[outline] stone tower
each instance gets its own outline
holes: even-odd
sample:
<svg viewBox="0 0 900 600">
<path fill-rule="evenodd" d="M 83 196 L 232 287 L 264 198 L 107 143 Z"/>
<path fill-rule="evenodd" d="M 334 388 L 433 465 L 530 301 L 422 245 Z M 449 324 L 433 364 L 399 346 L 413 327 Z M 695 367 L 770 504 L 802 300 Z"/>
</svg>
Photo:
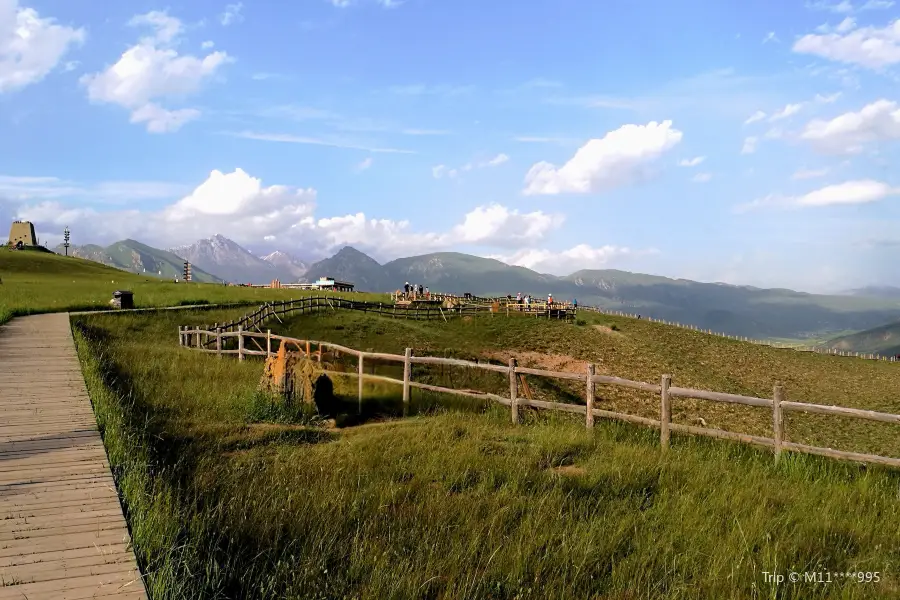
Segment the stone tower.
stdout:
<svg viewBox="0 0 900 600">
<path fill-rule="evenodd" d="M 37 246 L 37 241 L 33 224 L 27 221 L 14 221 L 11 225 L 8 244 L 15 247 Z"/>
</svg>

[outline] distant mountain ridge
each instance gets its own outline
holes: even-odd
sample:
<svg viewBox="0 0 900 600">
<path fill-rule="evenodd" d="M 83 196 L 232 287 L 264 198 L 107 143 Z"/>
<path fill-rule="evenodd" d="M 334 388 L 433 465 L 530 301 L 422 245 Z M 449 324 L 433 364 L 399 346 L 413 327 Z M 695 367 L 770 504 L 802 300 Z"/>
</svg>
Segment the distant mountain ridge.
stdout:
<svg viewBox="0 0 900 600">
<path fill-rule="evenodd" d="M 406 282 L 427 286 L 434 291 L 483 295 L 503 295 L 521 292 L 543 297 L 551 293 L 558 299 L 578 299 L 580 304 L 647 315 L 736 335 L 758 338 L 810 338 L 833 332 L 868 329 L 900 318 L 900 300 L 861 297 L 816 295 L 782 289 L 766 289 L 717 283 L 707 283 L 613 270 L 582 270 L 563 277 L 539 273 L 523 267 L 509 265 L 496 260 L 452 252 L 436 253 L 393 260 L 382 265 L 362 252 L 347 246 L 332 257 L 311 265 L 304 278 L 307 282 L 326 275 L 352 282 L 362 291 L 385 292 L 401 289 Z"/>
<path fill-rule="evenodd" d="M 306 265 L 284 252 L 276 252 L 264 257 L 258 257 L 227 237 L 215 233 L 212 237 L 200 240 L 192 244 L 171 248 L 170 252 L 188 261 L 202 269 L 215 272 L 228 281 L 238 283 L 269 284 L 274 278 L 286 283 L 297 281 L 306 270 Z"/>
<path fill-rule="evenodd" d="M 890 286 L 868 286 L 866 287 L 850 290 L 846 293 L 847 295 L 880 298 L 893 298 L 900 299 L 900 287 Z"/>
<path fill-rule="evenodd" d="M 92 244 L 69 247 L 68 254 L 134 273 L 148 274 L 167 279 L 183 279 L 183 259 L 169 252 L 151 247 L 131 239 L 126 239 L 104 247 Z M 201 268 L 192 268 L 192 280 L 204 283 L 221 283 L 222 279 Z M 53 250 L 58 254 L 65 254 L 65 248 L 61 244 Z"/>
<path fill-rule="evenodd" d="M 879 298 L 868 295 L 816 295 L 782 289 L 766 289 L 717 283 L 707 283 L 613 270 L 581 270 L 566 276 L 549 275 L 496 260 L 451 251 L 396 259 L 382 265 L 358 249 L 346 246 L 334 255 L 309 266 L 282 250 L 258 257 L 223 235 L 216 236 L 165 252 L 128 239 L 105 248 L 89 245 L 77 250 L 84 257 L 134 272 L 162 270 L 165 277 L 180 277 L 184 258 L 193 264 L 194 280 L 265 284 L 276 278 L 283 282 L 315 280 L 320 277 L 333 277 L 353 283 L 359 291 L 386 292 L 401 289 L 406 282 L 424 285 L 436 292 L 484 295 L 513 295 L 520 292 L 542 297 L 552 293 L 555 298 L 565 300 L 578 299 L 580 304 L 631 312 L 737 335 L 763 339 L 768 338 L 819 339 L 844 332 L 869 330 L 900 319 L 900 298 Z"/>
</svg>

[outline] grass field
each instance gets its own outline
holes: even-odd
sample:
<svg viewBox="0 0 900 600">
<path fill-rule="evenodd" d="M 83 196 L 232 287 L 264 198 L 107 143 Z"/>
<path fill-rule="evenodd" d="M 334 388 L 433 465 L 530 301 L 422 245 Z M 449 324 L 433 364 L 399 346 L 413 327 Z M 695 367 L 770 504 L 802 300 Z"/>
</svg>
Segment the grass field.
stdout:
<svg viewBox="0 0 900 600">
<path fill-rule="evenodd" d="M 670 453 L 661 456 L 656 432 L 602 421 L 590 433 L 576 417 L 527 411 L 526 425 L 512 426 L 506 409 L 414 391 L 412 417 L 395 419 L 398 388 L 367 385 L 363 416 L 346 418 L 338 429 L 320 427 L 301 412 L 278 409 L 255 391 L 263 365 L 196 353 L 176 346 L 179 324 L 227 320 L 241 311 L 77 316 L 75 330 L 88 384 L 127 507 L 137 551 L 155 598 L 891 598 L 900 596 L 898 531 L 900 527 L 897 472 L 791 455 L 776 466 L 769 453 L 730 443 L 676 436 Z M 597 363 L 601 372 L 653 382 L 665 371 L 681 386 L 768 396 L 776 379 L 784 380 L 790 399 L 897 411 L 898 365 L 816 355 L 745 344 L 647 322 L 592 315 L 581 325 L 487 316 L 445 324 L 394 320 L 342 312 L 294 318 L 276 331 L 395 353 L 410 345 L 419 353 L 502 359 L 513 350 L 522 363 L 579 370 L 586 359 Z M 786 431 L 793 440 L 899 455 L 896 431 L 859 423 L 791 416 Z M 676 400 L 674 419 L 767 435 L 771 414 L 755 409 Z M 879 583 L 781 584 L 767 583 L 762 572 L 787 571 L 879 571 Z M 598 405 L 655 417 L 657 398 L 605 388 L 598 390 Z M 482 389 L 504 385 L 491 375 L 421 368 L 414 378 Z M 575 401 L 577 391 L 528 378 L 535 395 Z M 356 380 L 337 380 L 337 390 L 353 411 Z"/>
<path fill-rule="evenodd" d="M 303 291 L 227 286 L 214 284 L 182 283 L 161 280 L 155 277 L 137 275 L 116 269 L 91 261 L 49 253 L 14 251 L 0 247 L 0 324 L 15 315 L 30 313 L 106 309 L 115 290 L 126 289 L 134 292 L 135 307 L 171 306 L 198 303 L 212 304 L 242 302 L 262 303 L 269 300 L 304 296 Z M 375 295 L 353 294 L 354 297 L 381 297 Z"/>
</svg>

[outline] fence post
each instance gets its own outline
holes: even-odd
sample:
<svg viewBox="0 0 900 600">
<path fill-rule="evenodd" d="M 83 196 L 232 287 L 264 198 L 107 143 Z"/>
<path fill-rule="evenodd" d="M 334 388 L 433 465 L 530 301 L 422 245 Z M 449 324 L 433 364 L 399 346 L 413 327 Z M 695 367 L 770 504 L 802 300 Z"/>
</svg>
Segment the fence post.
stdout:
<svg viewBox="0 0 900 600">
<path fill-rule="evenodd" d="M 404 357 L 403 382 L 403 393 L 402 397 L 404 412 L 406 411 L 410 402 L 410 389 L 411 367 L 411 355 L 412 349 L 406 347 Z"/>
<path fill-rule="evenodd" d="M 200 350 L 202 343 L 202 335 L 200 331 L 197 331 L 195 335 L 195 347 Z"/>
<path fill-rule="evenodd" d="M 179 346 L 184 346 L 184 326 L 178 326 L 179 340 Z"/>
<path fill-rule="evenodd" d="M 222 346 L 221 327 L 216 323 L 216 349 L 217 355 L 220 359 L 222 354 Z"/>
<path fill-rule="evenodd" d="M 669 392 L 669 388 L 671 384 L 671 375 L 664 374 L 661 379 L 661 431 L 660 436 L 661 446 L 664 451 L 668 449 L 670 441 L 671 405 L 671 400 Z"/>
<path fill-rule="evenodd" d="M 595 398 L 595 386 L 593 378 L 595 374 L 595 364 L 591 363 L 587 365 L 586 388 L 586 428 L 594 428 L 594 417 L 593 410 Z"/>
<path fill-rule="evenodd" d="M 358 411 L 360 415 L 362 412 L 363 391 L 364 369 L 364 353 L 359 351 L 358 358 Z"/>
<path fill-rule="evenodd" d="M 515 358 L 509 358 L 509 377 L 511 406 L 511 418 L 513 424 L 519 424 L 518 397 L 518 385 L 517 376 L 515 370 L 517 363 Z"/>
<path fill-rule="evenodd" d="M 244 358 L 244 349 L 243 326 L 239 324 L 238 329 L 238 360 L 243 362 Z"/>
<path fill-rule="evenodd" d="M 780 459 L 784 434 L 783 430 L 784 428 L 783 413 L 781 403 L 783 400 L 783 387 L 780 381 L 774 386 L 773 405 L 773 415 L 774 447 L 776 464 Z"/>
<path fill-rule="evenodd" d="M 267 328 L 266 341 L 266 353 L 267 359 L 271 357 L 271 330 Z"/>
</svg>

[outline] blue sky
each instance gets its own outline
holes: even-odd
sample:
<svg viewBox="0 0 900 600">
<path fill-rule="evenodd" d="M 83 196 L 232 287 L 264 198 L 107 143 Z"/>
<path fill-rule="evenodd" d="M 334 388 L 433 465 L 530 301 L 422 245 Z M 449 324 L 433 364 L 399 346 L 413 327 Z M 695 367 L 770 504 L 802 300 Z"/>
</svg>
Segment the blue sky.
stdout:
<svg viewBox="0 0 900 600">
<path fill-rule="evenodd" d="M 106 243 L 129 236 L 165 248 L 222 232 L 257 253 L 280 249 L 308 259 L 324 256 L 349 243 L 381 260 L 439 250 L 469 251 L 560 275 L 583 268 L 616 268 L 705 280 L 821 291 L 899 282 L 894 252 L 900 246 L 897 166 L 900 114 L 897 97 L 900 48 L 900 6 L 887 0 L 715 2 L 686 1 L 606 2 L 583 0 L 331 0 L 155 3 L 82 0 L 0 0 L 0 219 L 30 218 L 45 241 L 57 241 L 68 224 L 75 243 Z"/>
</svg>

